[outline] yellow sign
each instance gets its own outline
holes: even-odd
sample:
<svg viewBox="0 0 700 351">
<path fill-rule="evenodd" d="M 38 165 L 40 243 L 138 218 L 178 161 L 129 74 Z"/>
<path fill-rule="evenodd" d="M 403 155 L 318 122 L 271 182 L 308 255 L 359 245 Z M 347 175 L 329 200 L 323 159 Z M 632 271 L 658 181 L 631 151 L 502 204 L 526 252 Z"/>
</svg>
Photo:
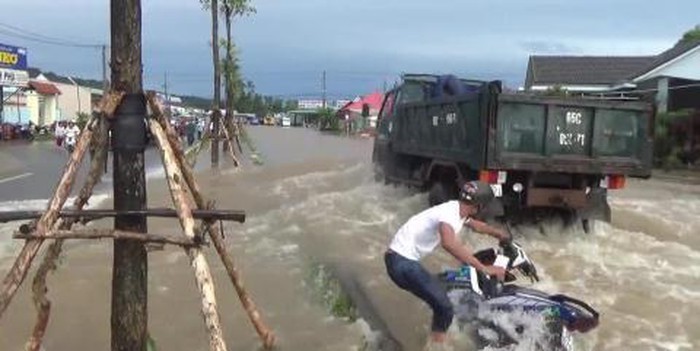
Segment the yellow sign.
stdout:
<svg viewBox="0 0 700 351">
<path fill-rule="evenodd" d="M 19 61 L 19 55 L 15 53 L 0 51 L 0 64 L 4 64 L 13 66 L 17 64 Z"/>
</svg>

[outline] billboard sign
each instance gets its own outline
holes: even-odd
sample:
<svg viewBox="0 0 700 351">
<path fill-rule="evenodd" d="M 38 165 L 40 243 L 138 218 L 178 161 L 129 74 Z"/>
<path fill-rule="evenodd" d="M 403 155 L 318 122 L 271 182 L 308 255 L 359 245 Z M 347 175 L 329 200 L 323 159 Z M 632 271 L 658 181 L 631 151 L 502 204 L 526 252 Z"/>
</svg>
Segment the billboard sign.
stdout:
<svg viewBox="0 0 700 351">
<path fill-rule="evenodd" d="M 24 48 L 7 45 L 0 43 L 0 68 L 10 69 L 17 70 L 27 70 L 27 50 Z"/>
<path fill-rule="evenodd" d="M 298 100 L 298 108 L 301 109 L 308 110 L 312 110 L 319 109 L 323 107 L 323 101 L 321 100 L 311 99 L 307 99 L 305 100 Z"/>
<path fill-rule="evenodd" d="M 0 86 L 27 86 L 29 78 L 27 70 L 28 65 L 27 60 L 27 51 L 25 48 L 8 45 L 0 43 Z"/>
<path fill-rule="evenodd" d="M 0 86 L 5 86 L 24 87 L 28 86 L 29 76 L 27 71 L 6 69 L 4 68 L 0 68 Z"/>
</svg>

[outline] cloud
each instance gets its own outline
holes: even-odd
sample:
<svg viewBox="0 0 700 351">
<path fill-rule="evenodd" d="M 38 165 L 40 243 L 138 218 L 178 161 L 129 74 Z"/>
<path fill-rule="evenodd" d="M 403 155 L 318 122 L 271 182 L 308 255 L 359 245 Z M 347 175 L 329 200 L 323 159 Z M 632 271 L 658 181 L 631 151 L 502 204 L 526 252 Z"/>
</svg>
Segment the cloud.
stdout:
<svg viewBox="0 0 700 351">
<path fill-rule="evenodd" d="M 235 21 L 234 36 L 241 53 L 241 64 L 246 78 L 254 81 L 259 91 L 275 95 L 320 92 L 320 74 L 327 70 L 329 90 L 351 95 L 382 87 L 385 80 L 391 81 L 402 72 L 454 73 L 484 79 L 501 78 L 516 86 L 523 80 L 528 56 L 532 54 L 631 55 L 655 54 L 673 45 L 683 32 L 697 24 L 700 2 L 696 0 L 676 0 L 663 12 L 656 3 L 636 0 L 476 0 L 472 1 L 454 0 L 426 1 L 418 0 L 253 0 L 258 14 Z M 197 0 L 143 0 L 143 58 L 146 85 L 156 87 L 162 84 L 163 72 L 168 71 L 175 92 L 210 95 L 212 70 L 209 13 L 203 10 Z M 40 33 L 83 41 L 105 41 L 109 39 L 109 2 L 90 0 L 34 0 L 30 1 L 13 1 L 3 5 L 0 22 L 23 27 Z M 31 64 L 68 74 L 79 74 L 95 78 L 101 75 L 98 52 L 47 46 L 4 36 L 0 32 L 0 41 L 28 47 Z"/>
<path fill-rule="evenodd" d="M 532 41 L 526 41 L 521 43 L 521 47 L 527 52 L 534 54 L 579 54 L 584 51 L 580 48 L 565 44 L 561 42 L 541 40 L 534 40 Z"/>
</svg>

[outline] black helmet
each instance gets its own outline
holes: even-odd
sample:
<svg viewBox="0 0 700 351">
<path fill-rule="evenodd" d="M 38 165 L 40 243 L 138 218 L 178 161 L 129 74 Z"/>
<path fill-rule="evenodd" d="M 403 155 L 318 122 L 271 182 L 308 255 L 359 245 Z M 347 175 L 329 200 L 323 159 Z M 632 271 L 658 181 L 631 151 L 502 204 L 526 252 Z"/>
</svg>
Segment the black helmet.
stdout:
<svg viewBox="0 0 700 351">
<path fill-rule="evenodd" d="M 487 183 L 480 181 L 467 181 L 460 187 L 459 200 L 462 201 L 479 206 L 481 208 L 486 207 L 495 197 L 491 186 Z"/>
</svg>

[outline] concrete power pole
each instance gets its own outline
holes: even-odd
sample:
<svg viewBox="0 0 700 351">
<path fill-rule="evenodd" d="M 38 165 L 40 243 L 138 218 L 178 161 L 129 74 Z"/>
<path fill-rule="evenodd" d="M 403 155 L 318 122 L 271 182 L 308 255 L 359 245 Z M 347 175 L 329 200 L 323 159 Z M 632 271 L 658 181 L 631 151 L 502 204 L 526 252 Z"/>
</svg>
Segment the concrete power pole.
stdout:
<svg viewBox="0 0 700 351">
<path fill-rule="evenodd" d="M 112 127 L 114 209 L 119 210 L 141 210 L 146 208 L 146 186 L 144 166 L 144 156 L 146 129 L 144 121 L 146 114 L 146 103 L 142 87 L 141 4 L 140 0 L 110 0 L 111 16 L 111 51 L 112 73 L 111 86 L 113 90 L 125 92 L 125 97 L 116 112 Z M 147 281 L 147 253 L 143 244 L 139 242 L 126 240 L 114 240 L 111 318 L 111 351 L 146 351 L 148 334 Z M 115 218 L 115 229 L 144 233 L 148 230 L 146 217 L 142 215 L 120 215 Z"/>
<path fill-rule="evenodd" d="M 106 45 L 102 45 L 102 73 L 103 83 L 102 87 L 103 91 L 103 94 L 106 94 L 109 88 L 108 72 L 107 67 L 108 65 L 106 53 L 107 46 Z"/>
<path fill-rule="evenodd" d="M 326 72 L 324 69 L 322 76 L 322 87 L 323 91 L 322 106 L 324 110 L 327 106 L 327 99 L 326 80 Z"/>
<path fill-rule="evenodd" d="M 168 86 L 168 76 L 167 72 L 168 71 L 164 72 L 164 90 L 165 100 L 164 104 L 165 108 L 165 116 L 169 118 L 171 116 L 169 103 Z"/>
</svg>

